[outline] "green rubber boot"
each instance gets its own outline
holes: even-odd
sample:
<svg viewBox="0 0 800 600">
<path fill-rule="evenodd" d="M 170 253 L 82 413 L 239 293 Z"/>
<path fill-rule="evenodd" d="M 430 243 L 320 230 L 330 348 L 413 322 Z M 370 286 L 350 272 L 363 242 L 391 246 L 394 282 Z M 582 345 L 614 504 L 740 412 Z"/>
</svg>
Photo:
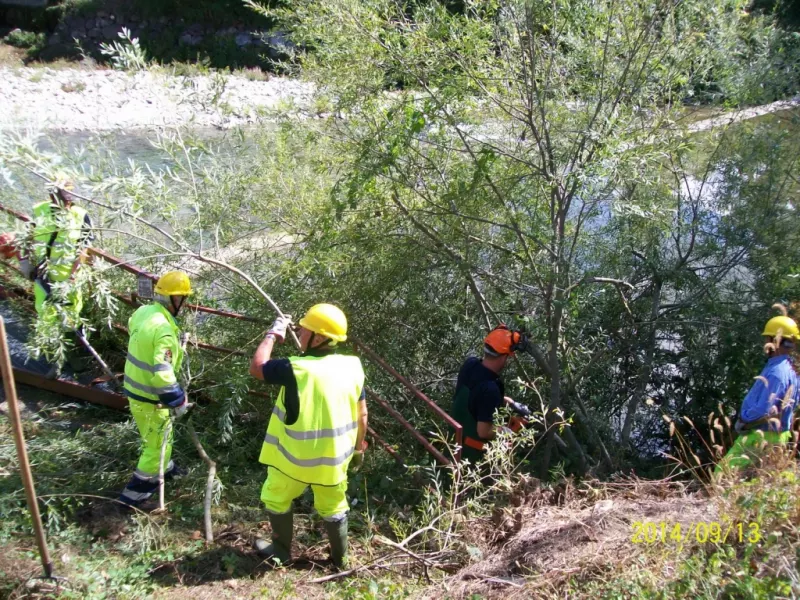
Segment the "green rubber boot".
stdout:
<svg viewBox="0 0 800 600">
<path fill-rule="evenodd" d="M 256 539 L 254 546 L 258 553 L 260 555 L 282 565 L 288 563 L 291 559 L 291 546 L 293 534 L 293 513 L 291 510 L 286 513 L 280 514 L 269 514 L 269 518 L 272 529 L 272 543 L 268 544 L 264 539 Z"/>
<path fill-rule="evenodd" d="M 344 518 L 338 521 L 324 521 L 326 532 L 328 536 L 330 545 L 332 563 L 339 569 L 346 569 L 348 566 L 348 519 L 346 515 Z"/>
</svg>

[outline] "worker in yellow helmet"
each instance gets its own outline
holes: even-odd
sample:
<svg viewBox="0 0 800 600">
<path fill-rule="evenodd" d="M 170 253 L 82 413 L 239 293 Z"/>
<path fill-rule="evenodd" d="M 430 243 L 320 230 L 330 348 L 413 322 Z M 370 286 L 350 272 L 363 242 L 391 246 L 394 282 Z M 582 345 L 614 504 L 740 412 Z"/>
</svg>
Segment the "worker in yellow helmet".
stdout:
<svg viewBox="0 0 800 600">
<path fill-rule="evenodd" d="M 725 467 L 741 468 L 751 464 L 755 452 L 765 440 L 768 444 L 782 444 L 790 441 L 793 413 L 800 397 L 800 382 L 790 355 L 800 338 L 800 330 L 794 320 L 784 314 L 768 320 L 762 334 L 766 340 L 765 349 L 768 356 L 767 363 L 743 401 L 735 427 L 738 436 L 730 450 L 717 466 L 716 473 L 721 473 Z"/>
<path fill-rule="evenodd" d="M 52 285 L 72 280 L 81 264 L 86 260 L 86 252 L 93 239 L 92 223 L 87 211 L 74 203 L 75 197 L 72 193 L 74 186 L 69 180 L 61 177 L 48 186 L 49 200 L 36 204 L 33 208 L 31 243 L 21 258 L 20 265 L 24 274 L 34 281 L 35 307 L 40 321 L 62 323 L 66 316 L 66 325 L 74 330 L 80 326 L 79 316 L 82 308 L 82 297 L 79 289 L 75 288 L 62 292 Z"/>
<path fill-rule="evenodd" d="M 120 501 L 130 506 L 140 506 L 158 489 L 162 442 L 166 428 L 170 422 L 170 412 L 179 417 L 188 409 L 187 397 L 177 378 L 184 356 L 184 350 L 180 341 L 180 330 L 175 320 L 188 295 L 192 293 L 189 277 L 179 270 L 164 274 L 154 287 L 155 301 L 137 309 L 128 321 L 130 336 L 124 374 L 124 390 L 142 439 L 142 451 L 135 472 L 120 496 Z M 170 429 L 164 457 L 166 479 L 186 473 L 171 460 L 172 444 L 172 433 Z"/>
<path fill-rule="evenodd" d="M 317 304 L 309 309 L 296 329 L 303 355 L 283 359 L 271 359 L 274 343 L 283 341 L 291 322 L 289 316 L 277 318 L 251 360 L 250 374 L 260 380 L 282 386 L 275 404 L 260 455 L 260 462 L 268 466 L 267 478 L 262 489 L 261 498 L 268 512 L 272 530 L 272 544 L 257 538 L 255 547 L 259 554 L 282 564 L 290 561 L 293 530 L 292 502 L 310 485 L 314 494 L 314 505 L 324 521 L 330 544 L 332 562 L 339 568 L 345 568 L 347 560 L 348 503 L 346 497 L 348 467 L 351 463 L 357 469 L 363 460 L 367 422 L 367 410 L 364 392 L 364 372 L 359 358 L 338 352 L 338 344 L 347 338 L 347 321 L 343 311 L 330 304 Z"/>
</svg>

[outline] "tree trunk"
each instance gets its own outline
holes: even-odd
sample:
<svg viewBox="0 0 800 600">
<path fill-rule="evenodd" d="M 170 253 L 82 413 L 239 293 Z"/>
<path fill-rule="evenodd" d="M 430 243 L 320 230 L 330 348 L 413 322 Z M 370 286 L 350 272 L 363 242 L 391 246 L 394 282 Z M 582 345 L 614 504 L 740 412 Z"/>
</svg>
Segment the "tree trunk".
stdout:
<svg viewBox="0 0 800 600">
<path fill-rule="evenodd" d="M 639 370 L 636 387 L 628 405 L 621 435 L 621 443 L 626 446 L 630 441 L 635 414 L 639 404 L 642 400 L 651 377 L 657 335 L 657 319 L 659 314 L 663 282 L 659 279 L 655 279 L 650 316 L 650 331 L 646 341 L 645 356 Z"/>
<path fill-rule="evenodd" d="M 554 436 L 557 429 L 551 424 L 555 418 L 556 412 L 560 407 L 561 385 L 561 377 L 558 350 L 560 338 L 560 328 L 562 316 L 561 298 L 557 291 L 552 306 L 552 316 L 550 323 L 548 358 L 548 364 L 551 375 L 550 386 L 550 396 L 547 414 L 545 416 L 547 431 L 545 442 L 545 447 L 540 466 L 540 478 L 545 480 L 548 476 L 553 448 L 555 441 Z"/>
</svg>

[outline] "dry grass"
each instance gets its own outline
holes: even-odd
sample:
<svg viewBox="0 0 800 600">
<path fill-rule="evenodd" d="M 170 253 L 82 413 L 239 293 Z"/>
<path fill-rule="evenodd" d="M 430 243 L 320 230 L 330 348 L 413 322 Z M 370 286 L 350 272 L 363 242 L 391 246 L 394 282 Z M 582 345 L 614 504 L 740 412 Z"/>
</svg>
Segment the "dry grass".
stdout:
<svg viewBox="0 0 800 600">
<path fill-rule="evenodd" d="M 511 499 L 511 506 L 496 510 L 491 518 L 478 523 L 471 523 L 472 543 L 480 546 L 485 559 L 468 566 L 446 580 L 442 588 L 425 590 L 424 598 L 448 596 L 454 598 L 469 598 L 475 593 L 484 598 L 516 598 L 551 597 L 569 580 L 589 579 L 600 573 L 612 571 L 626 564 L 636 555 L 647 559 L 652 546 L 632 543 L 634 521 L 680 523 L 687 529 L 691 523 L 715 521 L 717 513 L 703 491 L 692 492 L 685 484 L 668 481 L 645 481 L 634 478 L 610 483 L 592 482 L 576 487 L 568 480 L 551 490 L 542 488 L 536 480 L 528 479 Z"/>
<path fill-rule="evenodd" d="M 10 67 L 12 68 L 24 66 L 24 58 L 27 52 L 23 49 L 0 43 L 0 67 Z"/>
</svg>

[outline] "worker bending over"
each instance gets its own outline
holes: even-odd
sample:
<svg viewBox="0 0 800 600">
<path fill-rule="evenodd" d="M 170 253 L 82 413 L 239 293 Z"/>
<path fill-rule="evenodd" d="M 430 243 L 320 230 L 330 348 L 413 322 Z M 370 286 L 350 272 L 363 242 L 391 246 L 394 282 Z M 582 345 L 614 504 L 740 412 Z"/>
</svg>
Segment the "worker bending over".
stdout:
<svg viewBox="0 0 800 600">
<path fill-rule="evenodd" d="M 722 461 L 717 465 L 715 473 L 719 473 L 726 467 L 742 468 L 750 464 L 754 455 L 765 440 L 768 444 L 785 444 L 791 440 L 793 413 L 800 397 L 800 383 L 790 355 L 800 337 L 800 330 L 793 319 L 783 315 L 772 318 L 768 321 L 762 334 L 766 339 L 765 350 L 768 356 L 767 363 L 743 401 L 735 427 L 738 437 Z"/>
<path fill-rule="evenodd" d="M 285 359 L 271 359 L 274 343 L 283 341 L 291 321 L 287 315 L 276 320 L 257 349 L 250 366 L 250 375 L 266 382 L 282 386 L 271 416 L 259 460 L 268 466 L 267 477 L 262 489 L 261 498 L 268 512 L 272 530 L 272 544 L 257 538 L 255 548 L 263 556 L 284 564 L 290 560 L 293 531 L 292 503 L 310 484 L 314 495 L 314 506 L 323 519 L 330 544 L 332 562 L 340 569 L 347 564 L 348 503 L 346 498 L 348 466 L 361 467 L 367 423 L 367 410 L 364 392 L 364 374 L 360 358 L 340 353 L 337 345 L 347 338 L 347 319 L 340 309 L 330 304 L 317 304 L 310 308 L 296 328 L 302 354 Z"/>
<path fill-rule="evenodd" d="M 506 404 L 516 405 L 513 400 L 505 395 L 504 384 L 500 376 L 509 359 L 517 350 L 524 350 L 527 346 L 527 340 L 522 332 L 509 330 L 505 325 L 501 324 L 490 332 L 484 339 L 483 358 L 469 357 L 463 364 L 459 372 L 452 404 L 451 415 L 463 428 L 463 445 L 461 457 L 475 464 L 484 456 L 486 443 L 496 438 L 494 419 L 496 411 Z"/>
<path fill-rule="evenodd" d="M 179 270 L 164 274 L 154 287 L 155 301 L 136 310 L 128 321 L 130 337 L 124 375 L 124 390 L 142 439 L 142 451 L 135 472 L 119 498 L 125 504 L 136 507 L 147 500 L 158 489 L 162 442 L 166 428 L 170 423 L 170 411 L 179 417 L 188 409 L 187 396 L 176 378 L 184 357 L 184 350 L 180 342 L 180 331 L 175 319 L 191 289 L 190 281 L 187 275 Z M 172 444 L 172 432 L 170 427 L 164 457 L 164 476 L 169 479 L 186 473 L 171 460 Z"/>
<path fill-rule="evenodd" d="M 74 287 L 64 294 L 54 293 L 53 284 L 72 280 L 86 256 L 86 252 L 93 239 L 91 220 L 86 210 L 74 204 L 73 185 L 64 179 L 52 185 L 49 190 L 50 201 L 40 202 L 33 207 L 32 232 L 32 244 L 21 260 L 22 271 L 34 281 L 35 306 L 40 322 L 65 324 L 72 329 L 80 328 L 80 314 L 83 302 L 80 288 Z M 56 303 L 63 313 L 55 308 Z M 62 314 L 67 318 L 63 321 Z"/>
</svg>

